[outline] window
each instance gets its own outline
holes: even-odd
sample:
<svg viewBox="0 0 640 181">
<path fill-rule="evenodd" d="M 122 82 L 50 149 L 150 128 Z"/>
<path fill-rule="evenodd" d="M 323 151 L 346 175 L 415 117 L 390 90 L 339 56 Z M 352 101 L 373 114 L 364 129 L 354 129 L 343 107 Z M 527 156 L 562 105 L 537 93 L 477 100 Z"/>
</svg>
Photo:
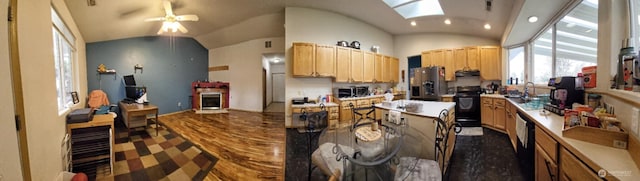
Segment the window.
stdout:
<svg viewBox="0 0 640 181">
<path fill-rule="evenodd" d="M 550 77 L 569 76 L 576 76 L 581 71 L 582 67 L 596 65 L 597 61 L 597 56 L 598 12 L 598 4 L 597 0 L 584 0 L 557 22 L 548 30 L 533 42 L 533 50 L 532 81 L 537 84 L 545 84 Z"/>
<path fill-rule="evenodd" d="M 75 39 L 55 10 L 52 7 L 51 11 L 53 28 L 52 26 L 53 38 L 53 47 L 55 67 L 55 71 L 57 95 L 58 112 L 63 112 L 73 105 L 73 100 L 71 94 L 74 90 L 73 79 L 74 75 L 73 71 L 74 55 L 74 46 Z"/>
<path fill-rule="evenodd" d="M 517 48 L 512 48 L 508 50 L 508 78 L 513 78 L 513 84 L 515 84 L 516 79 L 520 82 L 524 81 L 524 62 L 525 56 L 524 47 L 515 47 Z"/>
</svg>

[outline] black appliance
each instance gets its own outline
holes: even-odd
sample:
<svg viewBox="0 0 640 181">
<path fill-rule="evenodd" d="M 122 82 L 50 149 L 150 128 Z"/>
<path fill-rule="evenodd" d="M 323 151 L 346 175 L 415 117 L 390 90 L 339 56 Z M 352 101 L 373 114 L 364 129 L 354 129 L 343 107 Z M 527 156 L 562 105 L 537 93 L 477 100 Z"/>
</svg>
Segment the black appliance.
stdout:
<svg viewBox="0 0 640 181">
<path fill-rule="evenodd" d="M 358 97 L 364 97 L 369 96 L 369 87 L 367 86 L 356 86 L 355 89 L 355 96 Z"/>
<path fill-rule="evenodd" d="M 434 66 L 430 67 L 413 68 L 412 70 L 414 73 L 410 80 L 411 84 L 411 93 L 410 98 L 413 100 L 438 101 L 441 100 L 441 95 L 446 94 L 447 92 L 447 84 L 444 77 L 445 71 L 443 67 Z"/>
<path fill-rule="evenodd" d="M 516 154 L 518 161 L 520 165 L 523 170 L 522 173 L 524 174 L 525 180 L 529 181 L 533 181 L 535 177 L 535 123 L 530 120 L 524 115 L 519 112 L 517 114 L 518 118 L 516 119 L 521 119 L 525 121 L 526 131 L 526 144 L 522 144 L 519 138 L 517 138 Z M 518 121 L 520 120 L 515 120 Z M 521 135 L 516 135 L 519 136 Z"/>
<path fill-rule="evenodd" d="M 457 86 L 456 89 L 456 93 L 453 98 L 456 104 L 455 108 L 455 112 L 456 122 L 460 123 L 464 127 L 474 127 L 481 126 L 481 122 L 480 97 L 482 90 L 480 86 Z"/>
<path fill-rule="evenodd" d="M 304 104 L 308 102 L 308 97 L 303 97 L 305 98 L 292 98 L 292 104 L 297 105 Z"/>
<path fill-rule="evenodd" d="M 544 109 L 559 115 L 564 115 L 564 109 L 571 109 L 573 103 L 584 104 L 584 88 L 582 82 L 583 80 L 578 77 L 567 76 L 563 77 L 551 78 L 547 85 L 551 87 L 550 94 L 550 102 L 544 105 Z"/>
<path fill-rule="evenodd" d="M 459 71 L 455 71 L 455 76 L 458 77 L 467 77 L 480 76 L 480 74 L 479 70 L 457 70 Z"/>
<path fill-rule="evenodd" d="M 344 98 L 355 97 L 356 95 L 356 88 L 354 87 L 350 87 L 348 88 L 340 88 L 336 89 L 336 95 L 338 95 L 338 98 Z"/>
<path fill-rule="evenodd" d="M 132 103 L 139 99 L 143 94 L 147 92 L 146 87 L 142 86 L 136 86 L 136 82 L 134 76 L 132 75 L 124 75 L 123 78 L 125 85 L 125 94 L 126 98 L 122 102 L 128 103 Z"/>
</svg>

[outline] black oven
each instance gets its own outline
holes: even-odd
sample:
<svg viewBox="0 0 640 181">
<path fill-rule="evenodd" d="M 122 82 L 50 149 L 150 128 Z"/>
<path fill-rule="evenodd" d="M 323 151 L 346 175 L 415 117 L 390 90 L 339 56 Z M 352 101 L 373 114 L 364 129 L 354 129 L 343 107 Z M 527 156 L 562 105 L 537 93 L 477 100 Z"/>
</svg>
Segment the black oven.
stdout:
<svg viewBox="0 0 640 181">
<path fill-rule="evenodd" d="M 478 86 L 460 86 L 456 88 L 457 92 L 454 96 L 454 100 L 456 104 L 455 109 L 455 113 L 456 121 L 464 127 L 474 127 L 481 126 L 480 95 L 482 89 Z"/>
<path fill-rule="evenodd" d="M 355 96 L 358 97 L 364 97 L 369 96 L 369 87 L 367 86 L 359 86 L 355 87 Z"/>
</svg>

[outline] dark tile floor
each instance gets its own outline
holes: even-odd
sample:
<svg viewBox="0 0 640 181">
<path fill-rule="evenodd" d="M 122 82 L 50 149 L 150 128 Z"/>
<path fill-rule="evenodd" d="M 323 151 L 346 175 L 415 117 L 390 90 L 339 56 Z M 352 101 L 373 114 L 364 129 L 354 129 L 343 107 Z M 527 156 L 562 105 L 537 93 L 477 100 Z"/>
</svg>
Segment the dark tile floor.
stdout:
<svg viewBox="0 0 640 181">
<path fill-rule="evenodd" d="M 451 160 L 451 164 L 449 169 L 449 173 L 444 180 L 458 181 L 459 180 L 525 180 L 522 173 L 512 146 L 507 135 L 489 129 L 483 128 L 484 136 L 459 136 Z M 319 169 L 314 169 L 310 178 L 308 175 L 308 162 L 309 164 L 307 134 L 301 133 L 294 129 L 287 129 L 287 134 L 286 139 L 287 149 L 285 172 L 285 180 L 290 181 L 323 180 L 327 179 Z M 311 143 L 312 150 L 317 149 L 317 137 L 320 133 L 311 133 L 312 138 Z"/>
</svg>

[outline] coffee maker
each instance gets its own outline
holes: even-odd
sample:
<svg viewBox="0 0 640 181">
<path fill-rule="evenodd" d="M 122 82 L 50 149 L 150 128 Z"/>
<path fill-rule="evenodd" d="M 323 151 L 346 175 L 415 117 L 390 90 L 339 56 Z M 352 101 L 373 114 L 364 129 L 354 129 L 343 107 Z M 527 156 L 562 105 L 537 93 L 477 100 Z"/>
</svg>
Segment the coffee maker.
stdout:
<svg viewBox="0 0 640 181">
<path fill-rule="evenodd" d="M 566 77 L 561 77 L 551 78 L 548 83 L 551 89 L 550 92 L 550 102 L 544 105 L 544 109 L 559 115 L 564 115 L 564 109 L 571 109 L 574 102 L 575 103 L 584 104 L 584 88 L 582 82 L 582 78 L 580 77 L 564 76 Z"/>
</svg>

